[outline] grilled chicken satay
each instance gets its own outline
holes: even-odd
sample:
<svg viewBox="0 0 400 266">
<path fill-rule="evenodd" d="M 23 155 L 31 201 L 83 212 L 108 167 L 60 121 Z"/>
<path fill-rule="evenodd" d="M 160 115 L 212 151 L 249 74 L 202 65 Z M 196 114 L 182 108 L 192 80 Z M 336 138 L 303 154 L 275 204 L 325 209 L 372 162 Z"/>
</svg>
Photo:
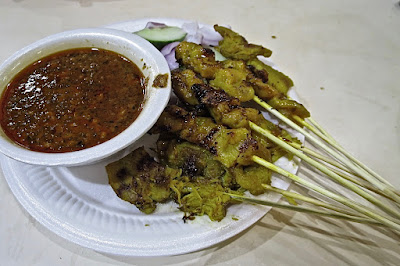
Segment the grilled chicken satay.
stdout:
<svg viewBox="0 0 400 266">
<path fill-rule="evenodd" d="M 171 181 L 179 175 L 179 171 L 162 165 L 156 162 L 142 147 L 137 149 L 125 157 L 106 166 L 106 170 L 109 178 L 109 183 L 118 197 L 133 204 L 141 211 L 147 214 L 151 213 L 155 210 L 157 202 L 164 202 L 169 199 L 171 194 L 170 187 Z"/>
<path fill-rule="evenodd" d="M 259 45 L 249 44 L 245 38 L 237 33 L 225 27 L 214 25 L 214 29 L 219 33 L 220 33 L 223 39 L 219 44 L 217 49 L 223 55 L 230 58 L 244 60 L 248 60 L 256 57 L 260 55 L 266 57 L 271 57 L 272 51 Z"/>
<path fill-rule="evenodd" d="M 182 108 L 174 105 L 171 105 L 166 108 L 151 131 L 153 133 L 169 132 L 175 134 L 180 138 L 199 145 L 205 148 L 213 154 L 217 160 L 221 162 L 224 166 L 229 168 L 238 165 L 252 165 L 252 156 L 256 155 L 269 160 L 270 154 L 267 148 L 257 142 L 251 135 L 250 131 L 245 128 L 229 129 L 222 125 L 216 124 L 211 117 L 198 117 Z"/>
<path fill-rule="evenodd" d="M 172 86 L 174 93 L 179 95 L 180 100 L 186 104 L 206 107 L 211 115 L 217 123 L 222 124 L 231 128 L 249 128 L 249 121 L 251 121 L 262 127 L 267 129 L 274 133 L 276 136 L 280 136 L 289 140 L 292 140 L 291 136 L 285 131 L 278 126 L 269 121 L 257 110 L 253 108 L 246 108 L 241 106 L 239 99 L 229 96 L 224 90 L 217 90 L 205 84 L 204 80 L 198 78 L 193 70 L 189 69 L 177 69 L 172 72 Z M 252 132 L 252 134 L 257 140 L 267 147 L 270 148 L 275 145 L 269 142 L 262 137 Z M 278 155 L 280 156 L 285 153 L 277 149 L 275 153 L 277 156 L 273 156 L 273 159 L 278 159 Z"/>
<path fill-rule="evenodd" d="M 252 108 L 242 107 L 239 99 L 229 96 L 224 90 L 217 90 L 208 85 L 200 84 L 195 84 L 190 87 L 199 103 L 207 107 L 211 115 L 215 120 L 216 122 L 227 126 L 231 128 L 243 128 L 241 127 L 249 128 L 249 121 L 253 122 L 262 127 L 268 129 L 277 135 L 282 135 L 282 129 L 266 119 L 259 110 Z"/>
<path fill-rule="evenodd" d="M 273 134 L 289 141 L 297 142 L 299 140 L 293 138 L 288 132 L 266 119 L 261 112 L 253 108 L 242 107 L 238 99 L 230 96 L 225 92 L 221 90 L 216 90 L 209 86 L 198 84 L 193 84 L 192 89 L 199 102 L 206 107 L 213 118 L 217 122 L 232 128 L 237 128 L 244 127 L 249 128 L 249 123 L 250 121 L 272 132 Z M 275 161 L 288 153 L 283 149 L 256 132 L 252 131 L 252 137 L 256 139 L 259 144 L 267 147 L 270 151 L 272 161 Z"/>
<path fill-rule="evenodd" d="M 266 89 L 256 89 L 257 96 L 266 101 L 272 106 L 277 109 L 282 113 L 287 116 L 294 114 L 302 118 L 310 117 L 310 115 L 307 109 L 299 103 L 293 100 L 287 98 L 287 91 L 294 85 L 292 80 L 284 74 L 259 60 L 257 56 L 269 57 L 272 52 L 265 48 L 260 46 L 248 43 L 245 38 L 230 29 L 221 26 L 215 25 L 214 29 L 222 35 L 223 39 L 216 48 L 224 57 L 231 59 L 243 59 L 247 65 L 251 66 L 252 72 L 262 79 L 269 87 Z M 254 83 L 264 86 L 257 79 Z"/>
<path fill-rule="evenodd" d="M 157 143 L 157 152 L 161 161 L 170 167 L 182 170 L 182 176 L 172 181 L 172 188 L 174 200 L 179 203 L 179 209 L 190 216 L 207 214 L 211 220 L 220 221 L 226 216 L 226 208 L 234 202 L 231 198 L 223 193 L 225 192 L 242 194 L 230 189 L 235 187 L 233 186 L 234 179 L 232 175 L 219 161 L 215 160 L 213 155 L 205 149 L 197 145 L 186 142 L 179 142 L 175 139 L 169 139 L 161 138 Z"/>
<path fill-rule="evenodd" d="M 196 72 L 200 74 L 203 78 L 210 79 L 214 78 L 215 72 L 221 67 L 221 63 L 215 60 L 215 56 L 213 51 L 209 49 L 203 47 L 194 43 L 183 41 L 176 48 L 175 52 L 175 56 L 179 64 L 182 65 L 188 66 Z"/>
<path fill-rule="evenodd" d="M 225 90 L 231 95 L 243 101 L 249 101 L 253 99 L 254 95 L 254 90 L 247 80 L 247 76 L 251 72 L 244 72 L 240 69 L 236 69 L 228 66 L 223 62 L 216 61 L 213 51 L 204 48 L 200 45 L 188 42 L 181 42 L 176 48 L 175 54 L 176 58 L 180 65 L 192 70 L 199 74 L 210 82 L 212 86 Z"/>
<path fill-rule="evenodd" d="M 225 188 L 231 189 L 240 193 L 247 191 L 254 195 L 258 195 L 266 192 L 261 184 L 270 184 L 271 172 L 265 168 L 257 164 L 246 166 L 239 166 L 227 168 L 214 158 L 216 157 L 205 149 L 197 145 L 185 141 L 180 142 L 175 139 L 169 139 L 161 138 L 157 143 L 157 151 L 162 162 L 173 168 L 177 168 L 182 170 L 182 176 L 188 177 L 193 182 L 202 182 L 207 180 L 207 182 L 221 185 Z"/>
<path fill-rule="evenodd" d="M 309 113 L 303 105 L 293 100 L 287 98 L 286 93 L 293 84 L 291 80 L 284 74 L 266 65 L 256 58 L 249 58 L 249 61 L 229 59 L 221 62 L 215 60 L 215 57 L 212 51 L 204 48 L 200 45 L 187 42 L 182 42 L 177 46 L 176 53 L 176 57 L 181 66 L 191 69 L 208 80 L 209 84 L 215 88 L 224 90 L 231 96 L 238 98 L 242 102 L 250 101 L 256 95 L 287 116 L 296 115 L 302 118 L 309 117 Z M 230 54 L 224 54 L 229 58 Z"/>
<path fill-rule="evenodd" d="M 172 86 L 174 93 L 179 99 L 182 102 L 189 105 L 195 106 L 199 104 L 199 102 L 190 87 L 195 84 L 205 84 L 204 78 L 202 78 L 191 69 L 181 69 L 177 68 L 171 72 L 171 76 Z"/>
<path fill-rule="evenodd" d="M 181 169 L 173 168 L 157 162 L 142 148 L 139 148 L 134 151 L 123 158 L 106 166 L 110 184 L 118 197 L 133 204 L 141 211 L 147 214 L 153 213 L 156 208 L 157 203 L 172 199 L 179 203 L 179 208 L 190 216 L 197 215 L 208 215 L 212 221 L 221 221 L 226 215 L 226 209 L 230 204 L 237 203 L 229 196 L 223 193 L 226 192 L 237 194 L 244 194 L 241 192 L 232 190 L 224 186 L 218 175 L 211 178 L 211 176 L 199 176 L 195 179 L 187 175 Z M 216 168 L 209 161 L 205 162 L 203 158 L 197 153 L 191 153 L 186 148 L 186 155 L 190 155 L 199 159 L 203 159 L 204 167 L 204 173 L 212 170 L 207 168 Z M 218 173 L 214 169 L 214 174 Z"/>
</svg>

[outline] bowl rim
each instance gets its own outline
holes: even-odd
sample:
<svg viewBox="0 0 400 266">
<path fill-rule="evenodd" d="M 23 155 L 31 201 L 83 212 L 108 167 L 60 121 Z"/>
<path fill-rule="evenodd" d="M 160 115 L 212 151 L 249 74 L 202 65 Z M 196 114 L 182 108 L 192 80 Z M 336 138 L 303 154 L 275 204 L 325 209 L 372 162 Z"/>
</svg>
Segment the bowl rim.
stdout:
<svg viewBox="0 0 400 266">
<path fill-rule="evenodd" d="M 27 149 L 15 143 L 6 136 L 0 127 L 0 152 L 8 157 L 28 164 L 48 166 L 72 166 L 90 164 L 105 158 L 127 147 L 132 144 L 146 133 L 155 123 L 167 104 L 169 100 L 171 92 L 171 81 L 169 77 L 167 87 L 163 88 L 156 88 L 152 86 L 154 78 L 159 74 L 167 74 L 170 78 L 171 74 L 165 58 L 153 45 L 146 40 L 133 34 L 119 30 L 104 28 L 84 28 L 57 33 L 46 37 L 26 46 L 13 54 L 0 65 L 0 77 L 6 85 L 20 70 L 30 64 L 26 62 L 19 67 L 19 71 L 14 71 L 19 60 L 28 55 L 30 56 L 36 52 L 34 59 L 30 60 L 31 63 L 55 52 L 65 50 L 81 47 L 95 47 L 112 51 L 121 54 L 119 49 L 126 51 L 126 54 L 122 54 L 138 65 L 142 72 L 149 72 L 144 76 L 148 79 L 145 98 L 142 110 L 134 122 L 126 129 L 116 136 L 107 141 L 92 147 L 77 151 L 61 153 L 48 153 L 33 151 Z M 103 42 L 104 39 L 104 45 L 109 48 L 98 47 L 89 43 Z M 75 45 L 80 41 L 88 42 L 88 45 Z M 6 75 L 5 70 L 10 70 L 13 74 Z M 63 46 L 67 47 L 61 49 L 53 47 Z M 4 87 L 0 89 L 0 95 L 2 95 Z M 143 62 L 142 68 L 137 62 Z M 71 43 L 73 47 L 68 48 Z"/>
</svg>

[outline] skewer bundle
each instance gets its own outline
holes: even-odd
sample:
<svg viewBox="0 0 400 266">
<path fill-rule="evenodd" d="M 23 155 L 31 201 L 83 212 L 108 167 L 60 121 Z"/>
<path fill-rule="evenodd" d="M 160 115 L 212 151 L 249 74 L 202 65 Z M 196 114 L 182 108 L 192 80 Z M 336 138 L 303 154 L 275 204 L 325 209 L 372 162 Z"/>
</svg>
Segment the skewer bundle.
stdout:
<svg viewBox="0 0 400 266">
<path fill-rule="evenodd" d="M 296 183 L 318 193 L 339 203 L 339 205 L 328 204 L 319 200 L 264 185 L 266 189 L 296 200 L 310 203 L 325 209 L 333 210 L 335 212 L 329 212 L 289 205 L 284 205 L 233 195 L 232 197 L 255 203 L 323 215 L 357 222 L 384 225 L 396 230 L 400 230 L 400 214 L 399 210 L 400 192 L 382 177 L 357 159 L 337 143 L 337 141 L 311 117 L 301 117 L 293 113 L 289 117 L 255 95 L 253 99 L 258 105 L 269 112 L 290 127 L 304 135 L 306 139 L 329 155 L 329 158 L 300 144 L 276 136 L 269 130 L 251 121 L 249 123 L 251 129 L 261 134 L 278 145 L 301 159 L 320 173 L 375 205 L 379 210 L 372 209 L 357 202 L 349 199 L 344 196 L 317 185 L 288 172 L 254 155 L 253 160 L 257 163 L 292 180 Z M 225 29 L 214 28 L 224 37 L 223 43 L 234 34 Z M 224 54 L 223 48 L 219 50 L 225 55 L 229 56 L 229 52 Z M 343 206 L 350 208 L 350 212 Z"/>
<path fill-rule="evenodd" d="M 213 52 L 194 43 L 182 42 L 176 47 L 175 56 L 182 68 L 172 72 L 172 80 L 174 91 L 181 101 L 195 109 L 199 107 L 207 110 L 214 120 L 229 129 L 212 129 L 213 134 L 205 134 L 203 138 L 197 138 L 195 124 L 188 114 L 182 120 L 177 129 L 176 124 L 170 123 L 171 116 L 162 116 L 156 126 L 171 130 L 181 138 L 202 145 L 211 152 L 218 153 L 217 141 L 213 139 L 215 132 L 234 135 L 245 134 L 236 147 L 241 151 L 242 143 L 252 143 L 241 158 L 240 151 L 238 157 L 219 161 L 227 167 L 237 164 L 249 165 L 249 161 L 275 172 L 320 195 L 322 199 L 279 189 L 267 184 L 261 184 L 264 190 L 281 194 L 289 200 L 289 204 L 276 203 L 227 192 L 225 194 L 236 200 L 298 211 L 356 222 L 388 227 L 400 231 L 400 192 L 382 177 L 358 160 L 337 143 L 335 139 L 314 120 L 304 106 L 287 96 L 287 91 L 293 84 L 288 77 L 266 65 L 257 56 L 269 57 L 271 53 L 268 49 L 247 42 L 243 37 L 228 29 L 215 25 L 215 30 L 221 34 L 223 39 L 215 49 L 229 60 L 216 62 Z M 261 152 L 256 152 L 260 146 L 274 146 L 275 156 L 294 155 L 310 166 L 322 177 L 332 180 L 357 196 L 361 200 L 351 200 L 345 195 L 309 181 L 274 165 L 270 159 Z M 268 121 L 256 109 L 243 107 L 241 102 L 252 101 L 287 125 L 305 136 L 307 140 L 328 155 L 325 155 L 306 147 L 286 132 Z M 301 201 L 318 207 L 312 208 L 298 206 L 296 201 Z M 248 137 L 244 130 L 252 131 L 252 137 Z M 363 204 L 364 200 L 370 202 L 374 207 Z M 189 128 L 182 129 L 182 125 Z"/>
<path fill-rule="evenodd" d="M 259 105 L 262 109 L 266 110 L 290 127 L 304 135 L 308 141 L 329 155 L 325 156 L 300 144 L 281 136 L 277 136 L 269 129 L 253 120 L 248 121 L 250 129 L 260 134 L 310 165 L 320 173 L 375 205 L 379 211 L 363 205 L 357 201 L 350 200 L 344 196 L 312 183 L 300 177 L 290 173 L 255 155 L 252 157 L 253 161 L 292 180 L 296 183 L 320 194 L 338 203 L 334 205 L 312 198 L 278 189 L 265 184 L 263 188 L 281 194 L 287 197 L 312 204 L 321 208 L 330 210 L 326 211 L 290 205 L 279 204 L 237 195 L 230 195 L 234 198 L 244 201 L 317 214 L 363 223 L 368 223 L 387 226 L 395 230 L 400 230 L 400 213 L 398 207 L 400 202 L 399 191 L 382 177 L 358 160 L 337 143 L 335 139 L 311 117 L 307 117 L 307 113 L 302 109 L 302 105 L 296 103 L 291 107 L 294 112 L 290 113 L 283 109 L 275 108 L 260 98 L 261 91 L 256 89 L 252 100 Z M 258 63 L 254 55 L 270 56 L 262 47 L 246 43 L 244 38 L 228 29 L 216 25 L 215 28 L 224 38 L 216 49 L 224 56 L 230 59 L 245 61 L 259 69 L 254 60 Z M 199 65 L 190 65 L 190 55 L 186 55 L 178 48 L 177 57 L 180 62 L 195 70 L 199 69 Z M 210 64 L 209 62 L 200 63 L 200 68 Z M 303 113 L 303 117 L 298 116 Z"/>
</svg>

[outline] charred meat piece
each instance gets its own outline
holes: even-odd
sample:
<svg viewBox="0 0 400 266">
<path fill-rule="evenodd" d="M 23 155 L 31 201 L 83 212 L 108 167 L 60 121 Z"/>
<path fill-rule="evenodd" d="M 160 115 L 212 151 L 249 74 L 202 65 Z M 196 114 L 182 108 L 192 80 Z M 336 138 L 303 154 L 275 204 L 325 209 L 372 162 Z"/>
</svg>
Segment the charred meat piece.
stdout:
<svg viewBox="0 0 400 266">
<path fill-rule="evenodd" d="M 152 133 L 170 132 L 175 134 L 180 138 L 199 145 L 205 148 L 213 154 L 217 160 L 221 162 L 226 167 L 232 167 L 238 165 L 248 165 L 252 164 L 252 156 L 257 155 L 264 158 L 265 149 L 261 147 L 255 139 L 251 137 L 250 131 L 245 128 L 229 129 L 224 126 L 216 124 L 211 118 L 205 117 L 197 117 L 180 107 L 171 105 L 166 108 L 153 128 Z"/>
<path fill-rule="evenodd" d="M 265 100 L 280 94 L 274 87 L 265 82 L 268 77 L 265 70 L 257 70 L 258 76 L 254 74 L 243 60 L 226 60 L 222 62 L 216 61 L 213 52 L 206 49 L 200 45 L 188 42 L 183 42 L 177 46 L 176 55 L 177 59 L 180 63 L 180 65 L 186 68 L 185 70 L 179 69 L 173 71 L 172 76 L 172 86 L 177 97 L 182 101 L 191 105 L 197 105 L 196 99 L 191 94 L 189 88 L 194 84 L 204 84 L 208 78 L 210 86 L 226 91 L 230 95 L 237 98 L 242 102 L 251 101 L 254 97 L 255 93 Z"/>
<path fill-rule="evenodd" d="M 172 86 L 173 90 L 175 94 L 183 103 L 191 105 L 198 105 L 199 103 L 197 99 L 194 95 L 190 87 L 195 84 L 204 84 L 203 79 L 196 74 L 193 70 L 189 69 L 185 69 L 183 70 L 178 68 L 171 72 Z"/>
<path fill-rule="evenodd" d="M 163 202 L 170 198 L 170 184 L 172 179 L 179 175 L 179 171 L 168 167 L 163 166 L 155 161 L 142 147 L 134 151 L 123 158 L 106 166 L 106 170 L 109 178 L 109 183 L 118 197 L 133 204 L 141 211 L 147 214 L 151 213 L 155 210 L 157 202 Z"/>
<path fill-rule="evenodd" d="M 251 108 L 242 107 L 239 100 L 226 94 L 224 91 L 218 90 L 206 85 L 194 84 L 192 88 L 199 102 L 208 108 L 209 112 L 216 122 L 232 128 L 243 128 L 241 127 L 249 128 L 249 121 L 250 121 L 270 131 L 275 135 L 291 141 L 298 142 L 298 140 L 291 137 L 291 136 L 288 132 L 266 119 L 261 112 L 255 109 Z M 287 154 L 285 150 L 276 145 L 258 133 L 252 131 L 252 137 L 257 140 L 261 147 L 265 147 L 271 152 L 272 162 Z"/>
<path fill-rule="evenodd" d="M 293 86 L 293 82 L 289 77 L 282 73 L 265 64 L 258 59 L 253 59 L 247 62 L 253 69 L 256 72 L 260 75 L 261 72 L 268 72 L 268 79 L 267 84 L 273 88 L 275 88 L 278 93 L 268 95 L 263 93 L 259 93 L 258 96 L 286 116 L 290 118 L 294 115 L 296 115 L 303 119 L 309 117 L 310 115 L 309 111 L 301 104 L 294 100 L 288 98 L 287 95 L 288 90 Z M 256 84 L 262 84 L 257 82 Z M 266 90 L 262 91 L 266 93 Z"/>
<path fill-rule="evenodd" d="M 216 183 L 223 185 L 225 187 L 234 188 L 235 185 L 233 177 L 226 167 L 221 164 L 208 150 L 197 145 L 184 141 L 179 141 L 175 139 L 164 138 L 162 134 L 157 142 L 157 150 L 158 156 L 163 164 L 165 164 L 173 168 L 182 169 L 182 176 L 188 176 L 190 180 L 194 181 L 200 178 L 204 178 Z"/>
<path fill-rule="evenodd" d="M 271 122 L 265 119 L 261 112 L 253 108 L 248 108 L 242 107 L 239 99 L 232 97 L 222 90 L 217 90 L 212 87 L 207 85 L 196 84 L 192 86 L 194 94 L 200 103 L 204 105 L 208 108 L 210 113 L 216 122 L 232 128 L 243 128 L 241 127 L 249 128 L 249 121 L 251 121 L 280 135 L 281 130 Z"/>
<path fill-rule="evenodd" d="M 288 90 L 294 85 L 292 80 L 287 76 L 281 72 L 264 63 L 255 57 L 254 59 L 248 60 L 247 63 L 251 68 L 255 74 L 256 76 L 261 77 L 266 75 L 263 72 L 267 73 L 268 78 L 266 81 L 267 83 L 278 91 L 282 94 L 287 95 Z"/>
<path fill-rule="evenodd" d="M 227 28 L 216 25 L 213 28 L 222 35 L 223 39 L 216 48 L 224 56 L 229 59 L 237 59 L 232 62 L 238 59 L 244 60 L 243 64 L 246 66 L 246 70 L 236 62 L 229 68 L 235 70 L 224 70 L 219 74 L 215 73 L 215 81 L 209 82 L 213 86 L 220 86 L 225 79 L 231 82 L 232 77 L 238 77 L 238 73 L 242 73 L 242 77 L 249 66 L 252 74 L 246 75 L 246 82 L 252 86 L 252 90 L 248 90 L 246 94 L 250 95 L 255 92 L 256 95 L 278 110 L 290 119 L 294 114 L 304 119 L 310 116 L 308 110 L 301 104 L 287 97 L 287 93 L 293 85 L 293 81 L 286 75 L 270 66 L 265 64 L 256 57 L 260 55 L 267 57 L 271 56 L 271 51 L 261 46 L 250 44 L 241 36 L 235 32 Z M 237 90 L 235 95 L 223 88 L 227 93 L 244 101 L 244 94 L 240 92 L 240 98 Z M 227 69 L 226 62 L 223 62 L 225 69 Z M 223 72 L 232 72 L 229 74 Z M 230 74 L 231 78 L 228 78 Z"/>
<path fill-rule="evenodd" d="M 268 101 L 267 103 L 274 108 L 287 117 L 290 118 L 294 115 L 295 115 L 303 119 L 311 116 L 308 110 L 301 104 L 294 100 L 289 99 L 286 97 L 282 95 L 281 97 L 277 96 Z"/>
</svg>

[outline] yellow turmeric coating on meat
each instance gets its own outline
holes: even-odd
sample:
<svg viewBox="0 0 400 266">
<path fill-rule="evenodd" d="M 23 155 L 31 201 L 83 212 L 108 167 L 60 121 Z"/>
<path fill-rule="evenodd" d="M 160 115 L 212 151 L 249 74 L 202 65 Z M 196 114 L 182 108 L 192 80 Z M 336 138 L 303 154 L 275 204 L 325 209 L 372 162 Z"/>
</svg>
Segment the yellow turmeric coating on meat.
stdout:
<svg viewBox="0 0 400 266">
<path fill-rule="evenodd" d="M 170 183 L 173 178 L 178 175 L 179 171 L 160 165 L 151 158 L 143 148 L 139 148 L 122 159 L 109 164 L 105 167 L 109 178 L 109 183 L 115 192 L 120 198 L 133 204 L 140 210 L 145 213 L 151 213 L 155 210 L 157 202 L 165 202 L 170 196 Z"/>
<path fill-rule="evenodd" d="M 175 94 L 183 103 L 191 105 L 195 105 L 199 104 L 190 87 L 195 84 L 204 84 L 203 79 L 199 77 L 193 70 L 189 69 L 176 69 L 171 72 L 172 86 L 173 90 Z"/>
<path fill-rule="evenodd" d="M 204 48 L 197 44 L 189 42 L 184 41 L 179 44 L 176 48 L 175 52 L 175 56 L 180 65 L 184 65 L 198 73 L 203 77 L 208 79 L 213 78 L 216 71 L 220 66 L 220 62 L 215 61 L 215 57 L 213 52 L 209 49 Z"/>
<path fill-rule="evenodd" d="M 249 165 L 253 163 L 252 156 L 255 155 L 262 157 L 269 156 L 269 152 L 266 147 L 259 145 L 255 139 L 251 137 L 251 132 L 245 128 L 230 129 L 222 125 L 216 124 L 210 117 L 198 117 L 177 106 L 172 105 L 167 107 L 153 128 L 152 133 L 170 132 L 183 139 L 201 146 L 210 151 L 215 157 L 219 161 L 228 168 L 237 165 Z"/>
<path fill-rule="evenodd" d="M 259 45 L 249 44 L 246 39 L 237 33 L 225 27 L 214 25 L 214 29 L 219 33 L 220 33 L 223 38 L 219 43 L 219 44 L 216 48 L 222 55 L 228 58 L 238 59 L 243 60 L 247 60 L 255 58 L 259 55 L 267 57 L 271 56 L 272 51 Z"/>
</svg>

